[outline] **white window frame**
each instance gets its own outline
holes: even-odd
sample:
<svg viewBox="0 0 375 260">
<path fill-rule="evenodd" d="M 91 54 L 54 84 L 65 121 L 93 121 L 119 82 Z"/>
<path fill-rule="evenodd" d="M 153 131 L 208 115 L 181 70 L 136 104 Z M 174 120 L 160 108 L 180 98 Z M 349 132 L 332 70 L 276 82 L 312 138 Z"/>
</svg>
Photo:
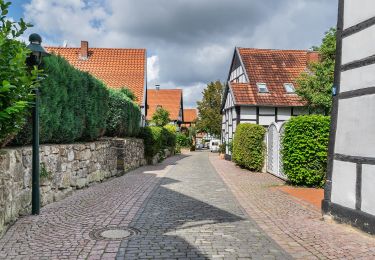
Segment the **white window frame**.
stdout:
<svg viewBox="0 0 375 260">
<path fill-rule="evenodd" d="M 295 88 L 293 84 L 294 83 L 284 83 L 284 88 L 287 94 L 295 94 Z M 287 86 L 291 86 L 293 89 L 293 91 L 289 91 L 287 90 Z"/>
<path fill-rule="evenodd" d="M 269 93 L 269 91 L 266 83 L 256 83 L 258 90 L 259 93 Z M 261 89 L 261 86 L 264 86 L 265 90 L 266 91 L 262 91 Z"/>
</svg>

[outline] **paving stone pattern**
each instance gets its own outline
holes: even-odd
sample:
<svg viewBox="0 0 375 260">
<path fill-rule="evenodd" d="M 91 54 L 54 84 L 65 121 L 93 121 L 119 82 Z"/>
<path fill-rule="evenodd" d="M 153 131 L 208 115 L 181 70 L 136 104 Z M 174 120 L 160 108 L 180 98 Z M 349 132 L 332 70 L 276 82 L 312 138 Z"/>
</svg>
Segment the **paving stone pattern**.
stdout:
<svg viewBox="0 0 375 260">
<path fill-rule="evenodd" d="M 0 241 L 0 259 L 7 259 L 251 259 L 289 259 L 290 257 L 259 228 L 253 220 L 248 219 L 246 215 L 208 161 L 208 153 L 198 153 L 170 158 L 160 165 L 143 167 L 131 172 L 124 176 L 75 192 L 72 196 L 42 208 L 41 215 L 23 217 L 14 224 Z M 140 232 L 135 236 L 122 240 L 92 239 L 92 233 L 104 228 L 129 227 Z"/>
<path fill-rule="evenodd" d="M 239 202 L 246 211 L 251 219 L 255 220 L 258 225 L 287 252 L 295 259 L 375 259 L 375 237 L 366 234 L 344 225 L 337 224 L 331 221 L 323 221 L 320 210 L 281 191 L 275 188 L 276 185 L 284 185 L 283 181 L 267 173 L 254 173 L 237 167 L 231 162 L 219 159 L 218 156 L 209 156 L 210 160 L 219 174 L 233 192 Z"/>
<path fill-rule="evenodd" d="M 123 241 L 117 255 L 118 259 L 148 259 L 152 258 L 161 259 L 289 259 L 287 255 L 261 231 L 254 221 L 249 220 L 221 179 L 210 164 L 208 160 L 208 154 L 197 152 L 178 162 L 174 168 L 168 172 L 149 199 L 138 213 L 131 225 L 141 231 L 140 235 Z"/>
</svg>

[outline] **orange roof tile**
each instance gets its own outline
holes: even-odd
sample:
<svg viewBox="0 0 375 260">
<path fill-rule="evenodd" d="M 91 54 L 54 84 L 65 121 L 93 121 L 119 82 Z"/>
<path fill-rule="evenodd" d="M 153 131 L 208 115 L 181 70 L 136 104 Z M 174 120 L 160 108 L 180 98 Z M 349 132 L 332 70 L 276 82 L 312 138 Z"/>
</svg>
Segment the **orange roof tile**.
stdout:
<svg viewBox="0 0 375 260">
<path fill-rule="evenodd" d="M 81 48 L 59 47 L 46 47 L 47 51 L 63 57 L 71 64 L 78 69 L 88 72 L 100 80 L 102 80 L 109 88 L 117 88 L 126 87 L 130 89 L 136 96 L 138 104 L 142 104 L 146 82 L 146 49 L 132 49 L 110 48 L 88 48 L 88 59 L 86 60 L 80 58 L 80 54 Z"/>
<path fill-rule="evenodd" d="M 147 120 L 151 120 L 153 115 L 158 107 L 160 106 L 165 109 L 170 113 L 170 120 L 178 120 L 180 111 L 182 104 L 182 89 L 162 89 L 156 90 L 157 89 L 152 89 L 147 91 L 147 102 L 148 106 L 147 111 Z"/>
<path fill-rule="evenodd" d="M 297 88 L 296 79 L 301 73 L 307 70 L 308 63 L 318 61 L 319 57 L 318 53 L 304 50 L 276 50 L 264 49 L 238 48 L 239 53 L 249 78 L 249 83 L 244 84 L 231 82 L 230 84 L 234 95 L 236 104 L 244 104 L 272 106 L 304 106 L 305 102 L 296 94 L 288 94 L 284 87 L 284 83 L 293 83 Z M 256 83 L 266 83 L 269 93 L 259 93 Z"/>
<path fill-rule="evenodd" d="M 197 119 L 198 113 L 197 114 L 197 109 L 186 109 L 182 110 L 184 111 L 184 122 L 187 123 L 191 123 L 193 122 Z"/>
</svg>

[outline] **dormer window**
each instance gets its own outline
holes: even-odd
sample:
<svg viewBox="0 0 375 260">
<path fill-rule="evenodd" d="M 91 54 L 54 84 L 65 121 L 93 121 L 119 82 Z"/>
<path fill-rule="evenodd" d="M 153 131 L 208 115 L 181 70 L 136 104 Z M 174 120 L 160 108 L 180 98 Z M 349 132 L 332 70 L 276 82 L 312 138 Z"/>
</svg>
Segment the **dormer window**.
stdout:
<svg viewBox="0 0 375 260">
<path fill-rule="evenodd" d="M 287 93 L 295 93 L 295 89 L 293 84 L 291 83 L 286 83 L 285 82 L 284 87 Z"/>
<path fill-rule="evenodd" d="M 269 92 L 266 84 L 264 83 L 257 83 L 257 85 L 259 93 L 267 93 Z"/>
</svg>

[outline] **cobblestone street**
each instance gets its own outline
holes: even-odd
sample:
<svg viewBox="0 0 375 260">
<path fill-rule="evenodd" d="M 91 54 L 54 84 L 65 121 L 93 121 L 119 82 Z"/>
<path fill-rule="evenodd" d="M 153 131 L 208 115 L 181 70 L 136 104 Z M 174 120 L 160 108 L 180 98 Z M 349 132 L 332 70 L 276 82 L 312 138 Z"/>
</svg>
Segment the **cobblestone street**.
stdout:
<svg viewBox="0 0 375 260">
<path fill-rule="evenodd" d="M 339 225 L 321 221 L 321 216 L 319 211 L 298 201 L 273 187 L 283 182 L 267 174 L 253 173 L 235 167 L 232 163 L 219 159 L 217 155 L 204 152 L 196 152 L 169 158 L 159 165 L 143 167 L 122 176 L 74 193 L 71 197 L 44 207 L 39 216 L 27 216 L 19 219 L 8 231 L 0 241 L 0 259 L 290 259 L 294 258 L 307 259 L 361 258 L 366 259 L 373 259 L 375 252 L 375 243 L 373 238 Z M 122 239 L 106 239 L 97 235 L 106 228 L 131 228 L 133 236 Z"/>
</svg>

